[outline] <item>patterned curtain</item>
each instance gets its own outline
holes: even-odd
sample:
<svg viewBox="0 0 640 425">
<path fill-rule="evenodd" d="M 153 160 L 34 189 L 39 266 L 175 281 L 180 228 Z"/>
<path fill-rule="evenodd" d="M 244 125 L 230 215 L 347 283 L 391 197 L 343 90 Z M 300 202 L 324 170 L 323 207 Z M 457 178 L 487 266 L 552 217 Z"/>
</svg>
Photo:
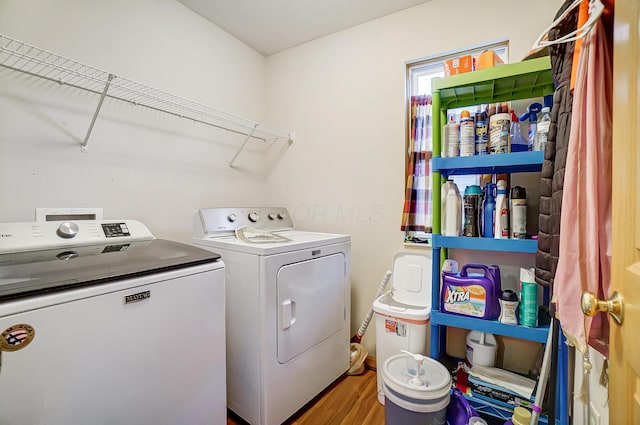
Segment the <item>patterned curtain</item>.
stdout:
<svg viewBox="0 0 640 425">
<path fill-rule="evenodd" d="M 430 95 L 411 96 L 410 138 L 408 150 L 409 158 L 407 169 L 406 189 L 401 231 L 415 231 L 431 233 L 432 227 L 432 209 L 429 201 L 431 196 L 430 173 L 430 162 L 432 154 L 432 143 L 431 120 L 432 100 Z"/>
</svg>

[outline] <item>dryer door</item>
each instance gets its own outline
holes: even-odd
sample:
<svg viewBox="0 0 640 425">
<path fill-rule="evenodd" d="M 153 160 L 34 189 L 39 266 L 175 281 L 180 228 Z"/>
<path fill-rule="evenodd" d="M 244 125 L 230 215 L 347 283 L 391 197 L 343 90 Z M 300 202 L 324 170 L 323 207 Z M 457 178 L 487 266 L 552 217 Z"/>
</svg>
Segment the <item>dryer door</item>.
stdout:
<svg viewBox="0 0 640 425">
<path fill-rule="evenodd" d="M 287 265 L 280 268 L 277 274 L 278 330 L 277 350 L 278 354 L 278 363 L 283 364 L 318 344 L 347 325 L 345 303 L 345 258 L 343 254 L 334 254 L 328 256 Z"/>
</svg>

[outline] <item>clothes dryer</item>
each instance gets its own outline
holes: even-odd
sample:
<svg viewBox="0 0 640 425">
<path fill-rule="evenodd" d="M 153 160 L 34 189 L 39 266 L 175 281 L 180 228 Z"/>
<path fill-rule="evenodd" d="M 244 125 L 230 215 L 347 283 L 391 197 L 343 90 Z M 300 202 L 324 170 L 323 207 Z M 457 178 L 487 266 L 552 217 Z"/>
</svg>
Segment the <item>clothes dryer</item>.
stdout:
<svg viewBox="0 0 640 425">
<path fill-rule="evenodd" d="M 207 208 L 194 213 L 194 244 L 220 253 L 225 264 L 226 277 L 227 369 L 227 403 L 229 408 L 252 425 L 279 425 L 347 371 L 350 361 L 350 236 L 294 230 L 291 218 L 286 208 Z"/>
</svg>

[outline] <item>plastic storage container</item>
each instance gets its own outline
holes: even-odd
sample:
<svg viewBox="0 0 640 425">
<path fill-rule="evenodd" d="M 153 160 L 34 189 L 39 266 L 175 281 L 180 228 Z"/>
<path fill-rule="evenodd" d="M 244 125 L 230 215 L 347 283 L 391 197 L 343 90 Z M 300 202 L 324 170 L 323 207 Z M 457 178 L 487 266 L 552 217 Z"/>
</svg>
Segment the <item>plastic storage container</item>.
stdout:
<svg viewBox="0 0 640 425">
<path fill-rule="evenodd" d="M 425 356 L 406 353 L 392 356 L 384 362 L 382 370 L 384 384 L 385 406 L 385 425 L 444 425 L 446 421 L 446 410 L 450 400 L 451 377 L 447 369 L 437 361 Z"/>
<path fill-rule="evenodd" d="M 394 259 L 392 281 L 392 291 L 381 296 L 374 301 L 373 307 L 376 317 L 376 358 L 378 365 L 382 365 L 391 356 L 399 354 L 403 350 L 426 355 L 427 337 L 427 332 L 431 310 L 431 299 L 432 263 L 430 254 L 400 253 Z M 378 399 L 380 403 L 385 404 L 382 374 L 377 373 Z"/>
</svg>

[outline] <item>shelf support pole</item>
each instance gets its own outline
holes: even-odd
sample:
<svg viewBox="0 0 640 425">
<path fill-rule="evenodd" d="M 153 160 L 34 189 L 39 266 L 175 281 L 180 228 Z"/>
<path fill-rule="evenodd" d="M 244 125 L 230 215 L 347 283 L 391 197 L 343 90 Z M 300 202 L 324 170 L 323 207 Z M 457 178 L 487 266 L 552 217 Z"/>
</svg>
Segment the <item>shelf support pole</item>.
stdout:
<svg viewBox="0 0 640 425">
<path fill-rule="evenodd" d="M 255 125 L 235 154 L 231 160 L 229 164 L 229 167 L 233 167 L 233 165 L 235 161 L 239 155 L 243 150 L 250 139 L 253 135 L 259 125 L 260 124 L 255 124 Z"/>
<path fill-rule="evenodd" d="M 109 74 L 108 79 L 105 85 L 97 106 L 92 118 L 90 125 L 83 141 L 81 145 L 81 150 L 85 153 L 87 150 L 87 144 L 92 131 L 106 95 L 114 76 L 113 74 Z"/>
</svg>

